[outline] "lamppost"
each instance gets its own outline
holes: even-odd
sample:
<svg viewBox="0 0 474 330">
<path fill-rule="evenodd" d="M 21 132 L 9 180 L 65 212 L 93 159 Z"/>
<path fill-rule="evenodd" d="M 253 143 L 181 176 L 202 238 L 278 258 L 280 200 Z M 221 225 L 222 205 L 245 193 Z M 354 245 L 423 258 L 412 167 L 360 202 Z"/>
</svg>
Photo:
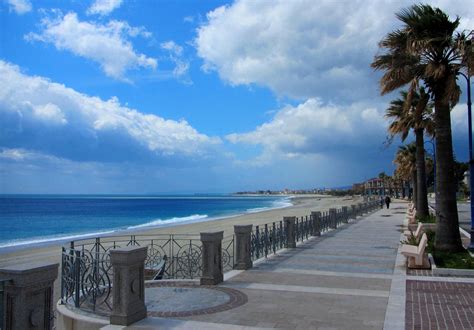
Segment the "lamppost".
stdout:
<svg viewBox="0 0 474 330">
<path fill-rule="evenodd" d="M 471 220 L 470 241 L 469 250 L 474 252 L 474 206 L 473 202 L 474 196 L 474 163 L 472 151 L 472 117 L 471 108 L 472 104 L 471 99 L 471 84 L 470 79 L 471 71 L 469 66 L 471 60 L 471 56 L 473 52 L 473 47 L 474 31 L 471 31 L 466 37 L 467 40 L 465 41 L 464 50 L 466 58 L 467 67 L 466 74 L 459 72 L 467 81 L 467 96 L 468 118 L 468 127 L 469 149 L 469 168 L 470 198 Z"/>
<path fill-rule="evenodd" d="M 433 188 L 435 195 L 436 193 L 436 152 L 435 141 L 435 137 L 431 138 L 433 139 L 424 142 L 425 144 L 427 143 L 431 144 L 433 153 L 433 173 L 434 177 Z"/>
</svg>

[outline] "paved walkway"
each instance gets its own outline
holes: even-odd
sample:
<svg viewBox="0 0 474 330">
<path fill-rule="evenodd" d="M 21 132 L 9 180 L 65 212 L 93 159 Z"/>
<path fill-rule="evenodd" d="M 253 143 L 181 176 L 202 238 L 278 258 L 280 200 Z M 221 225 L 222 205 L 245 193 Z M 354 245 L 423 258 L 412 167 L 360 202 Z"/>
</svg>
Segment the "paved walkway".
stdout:
<svg viewBox="0 0 474 330">
<path fill-rule="evenodd" d="M 239 307 L 217 313 L 196 315 L 180 318 L 185 323 L 174 320 L 159 319 L 153 320 L 148 319 L 134 325 L 134 328 L 150 328 L 157 325 L 176 328 L 239 328 L 244 327 L 304 329 L 382 329 L 384 325 L 397 255 L 401 226 L 405 217 L 406 207 L 402 204 L 394 204 L 391 210 L 380 210 L 369 216 L 358 220 L 326 234 L 321 237 L 312 239 L 291 250 L 285 250 L 263 262 L 259 263 L 251 270 L 241 272 L 224 282 L 221 287 L 236 289 L 247 295 L 248 302 Z"/>
<path fill-rule="evenodd" d="M 431 277 L 429 272 L 417 272 L 406 275 L 405 259 L 398 251 L 402 228 L 406 213 L 406 203 L 394 203 L 390 210 L 383 209 L 345 225 L 320 237 L 311 239 L 293 249 L 280 251 L 277 255 L 255 264 L 253 269 L 246 271 L 234 271 L 227 273 L 225 282 L 214 289 L 222 291 L 233 290 L 234 294 L 227 292 L 233 298 L 231 307 L 212 307 L 214 299 L 208 301 L 194 296 L 187 296 L 185 304 L 204 309 L 197 313 L 173 314 L 174 318 L 147 318 L 125 329 L 147 329 L 162 328 L 185 329 L 250 329 L 263 328 L 310 329 L 474 329 L 474 278 Z M 123 329 L 122 327 L 108 326 L 107 329 Z"/>
</svg>

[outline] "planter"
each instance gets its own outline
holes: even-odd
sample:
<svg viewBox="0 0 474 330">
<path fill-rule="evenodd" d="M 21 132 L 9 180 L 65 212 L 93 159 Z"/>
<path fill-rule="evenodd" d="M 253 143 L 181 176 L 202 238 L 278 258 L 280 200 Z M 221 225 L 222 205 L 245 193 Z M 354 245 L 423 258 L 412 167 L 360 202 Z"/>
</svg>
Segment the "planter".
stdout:
<svg viewBox="0 0 474 330">
<path fill-rule="evenodd" d="M 440 268 L 436 266 L 433 256 L 429 253 L 428 257 L 431 264 L 432 270 L 432 275 L 437 276 L 435 275 L 442 276 L 454 276 L 473 277 L 474 279 L 474 269 L 462 269 L 444 268 Z"/>
</svg>

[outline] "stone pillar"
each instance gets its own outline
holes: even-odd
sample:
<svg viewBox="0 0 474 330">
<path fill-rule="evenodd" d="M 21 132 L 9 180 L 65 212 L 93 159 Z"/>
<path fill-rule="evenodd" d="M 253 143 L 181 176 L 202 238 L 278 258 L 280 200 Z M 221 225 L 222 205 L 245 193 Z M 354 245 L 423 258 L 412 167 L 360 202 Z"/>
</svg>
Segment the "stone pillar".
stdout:
<svg viewBox="0 0 474 330">
<path fill-rule="evenodd" d="M 113 308 L 110 317 L 110 323 L 114 325 L 129 325 L 147 317 L 147 310 L 145 304 L 145 298 L 144 265 L 147 254 L 147 247 L 131 247 L 121 248 L 110 250 L 110 259 L 113 269 L 113 285 L 112 289 L 113 299 Z"/>
<path fill-rule="evenodd" d="M 201 285 L 215 285 L 221 283 L 223 280 L 222 248 L 223 231 L 218 232 L 206 232 L 200 234 L 202 245 L 202 264 L 203 268 L 201 277 L 200 282 Z"/>
<path fill-rule="evenodd" d="M 311 218 L 313 222 L 313 231 L 312 236 L 320 236 L 321 234 L 321 224 L 320 226 L 321 218 L 321 212 L 319 211 L 314 211 L 312 212 L 311 213 Z"/>
<path fill-rule="evenodd" d="M 355 205 L 351 205 L 352 215 L 353 219 L 356 219 L 358 214 L 357 215 L 358 210 L 357 212 L 357 206 Z"/>
<path fill-rule="evenodd" d="M 253 264 L 251 257 L 251 248 L 250 250 L 251 242 L 251 233 L 253 225 L 234 225 L 235 241 L 236 242 L 235 249 L 235 253 L 236 255 L 234 269 L 243 270 L 247 269 L 252 268 Z"/>
<path fill-rule="evenodd" d="M 292 216 L 290 217 L 284 217 L 283 220 L 285 224 L 285 228 L 287 235 L 287 248 L 295 248 L 296 246 L 295 227 L 296 216 Z"/>
<path fill-rule="evenodd" d="M 0 328 L 5 330 L 20 329 L 52 329 L 53 323 L 53 299 L 54 283 L 58 274 L 58 263 L 38 264 L 23 264 L 0 269 L 0 280 L 4 283 L 3 302 L 3 323 Z"/>
<path fill-rule="evenodd" d="M 343 218 L 345 223 L 348 223 L 349 218 L 348 215 L 348 208 L 347 206 L 343 206 L 342 208 Z"/>
<path fill-rule="evenodd" d="M 329 211 L 329 221 L 331 228 L 335 229 L 337 228 L 336 215 L 337 210 L 334 208 L 330 208 Z"/>
</svg>

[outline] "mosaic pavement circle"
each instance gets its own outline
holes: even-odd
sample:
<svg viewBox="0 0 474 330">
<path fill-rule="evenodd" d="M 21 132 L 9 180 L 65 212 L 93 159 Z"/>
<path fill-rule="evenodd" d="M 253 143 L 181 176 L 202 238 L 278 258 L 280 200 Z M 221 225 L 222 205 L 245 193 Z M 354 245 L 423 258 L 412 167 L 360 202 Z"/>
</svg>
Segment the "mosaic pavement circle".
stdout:
<svg viewBox="0 0 474 330">
<path fill-rule="evenodd" d="M 240 291 L 230 288 L 210 286 L 202 286 L 194 283 L 178 282 L 156 282 L 146 284 L 145 304 L 146 304 L 149 316 L 162 317 L 182 317 L 215 313 L 235 308 L 247 303 L 248 300 L 246 295 Z"/>
</svg>

